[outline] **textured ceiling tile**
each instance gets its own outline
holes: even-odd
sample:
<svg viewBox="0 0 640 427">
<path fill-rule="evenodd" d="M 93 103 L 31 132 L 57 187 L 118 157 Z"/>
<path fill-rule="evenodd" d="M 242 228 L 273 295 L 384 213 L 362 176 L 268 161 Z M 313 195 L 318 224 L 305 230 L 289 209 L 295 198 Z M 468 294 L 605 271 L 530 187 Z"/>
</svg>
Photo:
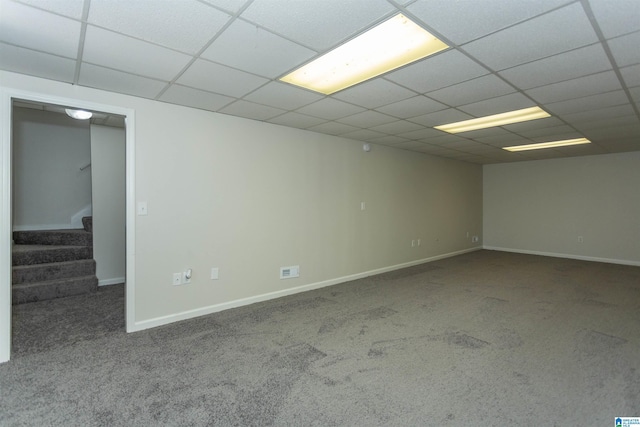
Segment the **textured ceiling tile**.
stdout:
<svg viewBox="0 0 640 427">
<path fill-rule="evenodd" d="M 174 84 L 169 87 L 160 98 L 161 101 L 212 111 L 217 111 L 235 100 L 234 98 L 208 92 Z"/>
<path fill-rule="evenodd" d="M 85 86 L 108 90 L 116 92 L 138 96 L 145 98 L 155 98 L 166 85 L 166 82 L 146 78 L 133 75 L 89 64 L 83 64 L 80 71 L 79 84 Z"/>
<path fill-rule="evenodd" d="M 485 64 L 495 70 L 502 70 L 517 65 L 597 42 L 597 37 L 579 2 L 563 8 L 470 43 L 464 46 L 465 50 Z M 567 25 L 568 21 L 572 25 Z"/>
<path fill-rule="evenodd" d="M 242 17 L 265 27 L 294 41 L 317 50 L 324 50 L 333 46 L 356 33 L 360 32 L 390 13 L 395 9 L 385 0 L 333 0 L 311 1 L 289 0 L 261 0 L 254 2 L 242 13 Z"/>
<path fill-rule="evenodd" d="M 384 133 L 377 132 L 367 129 L 362 129 L 347 133 L 340 135 L 343 137 L 357 140 L 366 141 L 384 136 Z"/>
<path fill-rule="evenodd" d="M 493 128 L 482 129 L 465 132 L 463 132 L 456 135 L 463 137 L 472 139 L 476 139 L 486 137 L 507 136 L 512 134 L 506 130 L 501 127 L 491 127 Z"/>
<path fill-rule="evenodd" d="M 601 43 L 592 45 L 556 55 L 501 71 L 499 74 L 518 87 L 528 89 L 600 72 L 612 69 L 612 65 L 607 57 Z"/>
<path fill-rule="evenodd" d="M 626 93 L 621 90 L 601 94 L 593 95 L 575 99 L 548 104 L 545 105 L 546 110 L 553 114 L 560 115 L 573 113 L 590 110 L 599 109 L 606 107 L 628 104 L 628 99 Z"/>
<path fill-rule="evenodd" d="M 525 92 L 535 100 L 544 104 L 587 96 L 621 89 L 620 83 L 617 77 L 613 71 L 607 71 L 607 72 L 596 74 L 575 79 L 536 88 L 527 91 Z"/>
<path fill-rule="evenodd" d="M 520 93 L 514 93 L 502 96 L 461 106 L 459 108 L 460 110 L 477 117 L 501 113 L 535 106 L 534 102 L 524 95 Z"/>
<path fill-rule="evenodd" d="M 606 38 L 610 38 L 634 31 L 638 30 L 638 24 L 640 21 L 640 3 L 636 0 L 588 0 L 594 15 L 602 31 Z"/>
<path fill-rule="evenodd" d="M 610 40 L 608 43 L 616 62 L 619 67 L 640 63 L 640 49 L 637 47 L 640 46 L 640 30 L 638 32 Z"/>
<path fill-rule="evenodd" d="M 191 57 L 177 52 L 92 26 L 88 26 L 84 46 L 83 61 L 131 73 L 170 81 L 183 68 L 187 65 Z"/>
<path fill-rule="evenodd" d="M 81 19 L 82 17 L 84 0 L 51 0 L 47 1 L 39 0 L 18 0 L 22 3 L 31 5 L 49 11 L 75 19 Z"/>
<path fill-rule="evenodd" d="M 430 127 L 474 118 L 475 117 L 455 109 L 447 109 L 407 119 L 410 121 Z"/>
<path fill-rule="evenodd" d="M 461 44 L 507 27 L 516 23 L 540 14 L 567 3 L 567 0 L 539 0 L 533 1 L 493 0 L 489 3 L 475 0 L 423 0 L 410 5 L 407 9 L 427 24 L 457 44 Z"/>
<path fill-rule="evenodd" d="M 576 122 L 593 121 L 602 119 L 613 118 L 624 116 L 633 115 L 634 111 L 630 105 L 625 105 L 621 106 L 617 106 L 594 110 L 564 115 L 563 119 L 570 123 Z"/>
<path fill-rule="evenodd" d="M 375 108 L 415 96 L 415 93 L 402 87 L 381 78 L 377 78 L 360 84 L 351 88 L 342 91 L 335 94 L 334 97 L 366 108 Z"/>
<path fill-rule="evenodd" d="M 2 69 L 33 76 L 70 83 L 74 80 L 76 61 L 60 57 L 0 43 L 0 58 L 2 58 Z"/>
<path fill-rule="evenodd" d="M 598 118 L 589 120 L 589 118 L 585 119 L 576 118 L 572 119 L 571 124 L 579 130 L 582 131 L 587 131 L 593 129 L 607 129 L 613 127 L 617 127 L 629 125 L 640 124 L 640 119 L 633 113 L 628 115 L 613 117 L 615 118 Z"/>
<path fill-rule="evenodd" d="M 399 132 L 398 136 L 411 140 L 419 140 L 438 136 L 442 136 L 443 134 L 442 132 L 435 129 L 429 128 L 424 128 L 418 130 L 400 133 Z"/>
<path fill-rule="evenodd" d="M 566 125 L 562 125 L 555 127 L 549 127 L 537 129 L 522 130 L 515 133 L 525 138 L 547 137 L 547 136 L 556 134 L 559 135 L 574 133 L 576 132 L 572 127 Z M 576 136 L 579 137 L 580 135 Z"/>
<path fill-rule="evenodd" d="M 360 112 L 365 111 L 365 109 L 348 103 L 330 98 L 324 98 L 322 100 L 298 109 L 297 112 L 329 120 L 333 120 L 342 117 L 348 116 Z"/>
<path fill-rule="evenodd" d="M 231 13 L 235 13 L 249 1 L 247 0 L 201 0 L 207 3 L 217 7 Z"/>
<path fill-rule="evenodd" d="M 268 121 L 275 124 L 304 129 L 317 125 L 321 124 L 326 122 L 326 120 L 294 112 L 289 112 L 273 118 Z"/>
<path fill-rule="evenodd" d="M 515 92 L 515 89 L 494 75 L 488 75 L 429 93 L 426 95 L 449 106 L 458 106 L 488 99 L 510 93 Z"/>
<path fill-rule="evenodd" d="M 231 16 L 225 13 L 196 1 L 181 1 L 178 8 L 174 0 L 142 0 L 130 1 L 92 0 L 88 18 L 88 22 L 108 29 L 191 54 L 198 52 L 227 22 Z"/>
<path fill-rule="evenodd" d="M 372 127 L 371 129 L 375 131 L 382 132 L 386 134 L 398 134 L 418 130 L 424 128 L 421 125 L 404 120 L 400 120 L 393 122 Z"/>
<path fill-rule="evenodd" d="M 0 16 L 0 41 L 57 55 L 73 58 L 77 58 L 78 45 L 80 34 L 81 24 L 76 21 L 13 2 L 3 1 Z"/>
<path fill-rule="evenodd" d="M 369 142 L 375 143 L 377 144 L 392 145 L 404 142 L 408 142 L 410 140 L 394 135 L 385 135 L 384 137 L 376 138 L 369 139 Z"/>
<path fill-rule="evenodd" d="M 518 123 L 502 126 L 506 130 L 517 133 L 524 131 L 546 128 L 559 126 L 564 124 L 562 121 L 555 117 L 547 117 L 549 118 L 544 118 Z"/>
<path fill-rule="evenodd" d="M 271 33 L 254 25 L 237 19 L 204 51 L 201 57 L 226 65 L 266 77 L 273 78 L 277 77 L 305 62 L 314 56 L 316 52 Z"/>
<path fill-rule="evenodd" d="M 242 100 L 238 100 L 220 110 L 221 113 L 258 120 L 267 120 L 281 114 L 285 113 L 285 111 L 276 108 L 257 104 Z"/>
<path fill-rule="evenodd" d="M 422 115 L 447 108 L 447 106 L 425 96 L 420 95 L 391 104 L 385 105 L 376 109 L 378 111 L 400 118 L 408 118 Z"/>
<path fill-rule="evenodd" d="M 631 87 L 640 86 L 640 64 L 631 66 L 620 69 L 620 71 L 627 87 Z"/>
<path fill-rule="evenodd" d="M 180 84 L 221 94 L 236 97 L 241 97 L 254 90 L 268 81 L 267 79 L 216 64 L 203 60 L 197 60 L 189 67 L 177 81 Z"/>
<path fill-rule="evenodd" d="M 366 111 L 359 113 L 337 120 L 342 123 L 363 128 L 369 128 L 375 126 L 392 122 L 397 120 L 396 118 L 374 111 Z"/>
<path fill-rule="evenodd" d="M 245 97 L 246 100 L 287 110 L 292 110 L 322 99 L 324 96 L 286 84 L 277 82 L 270 82 Z"/>
<path fill-rule="evenodd" d="M 450 50 L 431 57 L 429 57 L 421 61 L 385 75 L 386 79 L 396 82 L 419 93 L 425 93 L 488 74 L 488 70 L 467 57 L 458 51 L 454 50 Z"/>
<path fill-rule="evenodd" d="M 308 130 L 323 133 L 334 135 L 339 135 L 358 130 L 360 130 L 356 127 L 345 124 L 332 121 L 318 125 L 308 128 Z"/>
</svg>

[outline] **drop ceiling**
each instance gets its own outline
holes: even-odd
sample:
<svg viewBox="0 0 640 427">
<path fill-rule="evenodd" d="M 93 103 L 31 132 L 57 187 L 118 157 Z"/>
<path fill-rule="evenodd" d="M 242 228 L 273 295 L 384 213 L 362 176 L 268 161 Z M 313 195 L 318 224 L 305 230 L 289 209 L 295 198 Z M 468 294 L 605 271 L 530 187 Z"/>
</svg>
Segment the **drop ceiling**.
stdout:
<svg viewBox="0 0 640 427">
<path fill-rule="evenodd" d="M 635 151 L 640 147 L 640 0 L 414 0 L 135 0 L 0 0 L 0 68 L 9 71 L 262 121 L 481 164 Z M 452 47 L 445 51 L 327 97 L 277 81 L 281 76 L 397 13 L 403 13 Z M 432 128 L 438 125 L 537 105 L 551 114 L 551 118 L 452 135 Z M 581 137 L 589 138 L 593 144 L 510 154 L 500 147 Z"/>
</svg>

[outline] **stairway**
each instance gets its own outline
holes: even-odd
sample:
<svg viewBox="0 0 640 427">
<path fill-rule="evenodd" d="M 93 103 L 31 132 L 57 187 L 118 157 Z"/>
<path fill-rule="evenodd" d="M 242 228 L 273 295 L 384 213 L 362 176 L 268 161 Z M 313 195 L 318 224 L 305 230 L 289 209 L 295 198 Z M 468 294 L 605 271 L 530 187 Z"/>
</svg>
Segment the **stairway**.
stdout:
<svg viewBox="0 0 640 427">
<path fill-rule="evenodd" d="M 46 300 L 88 293 L 97 291 L 98 280 L 95 275 L 96 265 L 93 259 L 92 237 L 91 228 L 92 224 L 91 217 L 83 218 L 84 229 L 28 231 L 13 231 L 14 243 L 12 253 L 12 304 L 18 304 Z"/>
</svg>

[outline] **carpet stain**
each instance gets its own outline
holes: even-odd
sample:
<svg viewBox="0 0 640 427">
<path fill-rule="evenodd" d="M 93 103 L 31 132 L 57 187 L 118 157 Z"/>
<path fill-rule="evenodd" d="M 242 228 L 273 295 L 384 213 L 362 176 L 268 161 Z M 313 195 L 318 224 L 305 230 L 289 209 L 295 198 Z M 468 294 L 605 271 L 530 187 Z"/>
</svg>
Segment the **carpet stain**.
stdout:
<svg viewBox="0 0 640 427">
<path fill-rule="evenodd" d="M 491 344 L 478 338 L 466 334 L 462 334 L 455 332 L 457 333 L 449 333 L 444 335 L 444 339 L 447 343 L 470 349 L 477 349 L 485 347 Z"/>
<path fill-rule="evenodd" d="M 579 353 L 590 356 L 605 355 L 610 355 L 612 351 L 615 351 L 615 348 L 619 347 L 627 343 L 626 339 L 593 330 L 582 330 L 577 332 L 576 337 L 576 349 Z"/>
<path fill-rule="evenodd" d="M 618 305 L 601 301 L 592 299 L 586 299 L 581 301 L 582 304 L 587 306 L 601 308 L 609 308 L 618 307 Z"/>
<path fill-rule="evenodd" d="M 495 341 L 497 348 L 504 349 L 512 349 L 520 347 L 523 345 L 524 341 L 520 335 L 516 331 L 509 329 L 503 329 L 496 334 Z"/>
</svg>

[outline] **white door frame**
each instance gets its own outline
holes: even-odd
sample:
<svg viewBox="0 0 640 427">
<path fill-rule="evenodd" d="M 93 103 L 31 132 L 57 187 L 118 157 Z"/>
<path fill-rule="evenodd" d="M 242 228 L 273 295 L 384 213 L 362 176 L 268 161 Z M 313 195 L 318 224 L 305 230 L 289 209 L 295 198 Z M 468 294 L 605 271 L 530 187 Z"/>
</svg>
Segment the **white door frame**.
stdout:
<svg viewBox="0 0 640 427">
<path fill-rule="evenodd" d="M 126 156 L 126 271 L 125 317 L 127 333 L 135 330 L 135 189 L 135 113 L 133 109 L 93 103 L 82 100 L 55 96 L 49 96 L 31 92 L 8 89 L 0 89 L 0 164 L 1 168 L 0 181 L 0 341 L 0 363 L 9 361 L 11 352 L 11 320 L 12 300 L 11 296 L 12 268 L 11 261 L 12 219 L 12 100 L 17 99 L 80 108 L 125 116 Z"/>
</svg>

